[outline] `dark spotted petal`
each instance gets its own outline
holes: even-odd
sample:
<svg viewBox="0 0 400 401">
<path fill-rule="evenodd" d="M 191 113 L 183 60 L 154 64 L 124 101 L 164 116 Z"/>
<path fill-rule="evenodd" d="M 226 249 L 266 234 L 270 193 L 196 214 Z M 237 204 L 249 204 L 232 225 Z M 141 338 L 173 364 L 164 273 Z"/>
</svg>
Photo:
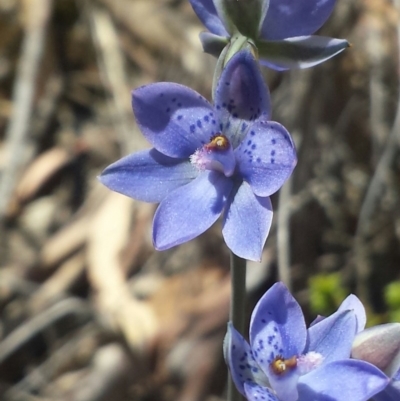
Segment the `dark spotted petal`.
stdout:
<svg viewBox="0 0 400 401">
<path fill-rule="evenodd" d="M 268 381 L 265 375 L 253 357 L 251 348 L 247 342 L 233 326 L 232 323 L 228 323 L 228 328 L 224 343 L 224 356 L 234 382 L 238 390 L 241 394 L 245 395 L 244 383 L 257 383 L 266 386 L 268 385 Z"/>
<path fill-rule="evenodd" d="M 217 85 L 214 102 L 216 111 L 219 115 L 220 126 L 219 127 L 220 131 L 229 137 L 234 148 L 246 134 L 250 122 L 269 119 L 271 110 L 269 91 L 266 86 L 260 71 L 258 64 L 249 50 L 242 50 L 232 57 L 223 71 Z"/>
<path fill-rule="evenodd" d="M 269 378 L 269 369 L 265 369 L 278 355 L 288 360 L 294 356 L 302 354 L 306 344 L 307 332 L 303 314 L 299 305 L 283 283 L 280 282 L 273 285 L 258 302 L 252 314 L 250 325 L 250 341 L 254 355 L 259 365 L 264 368 L 264 371 Z"/>
<path fill-rule="evenodd" d="M 216 117 L 212 106 L 206 99 L 188 87 L 173 83 L 157 83 L 140 87 L 132 92 L 132 106 L 138 124 L 146 139 L 160 152 L 171 157 L 186 158 L 193 154 L 196 150 L 209 141 L 217 129 Z"/>
<path fill-rule="evenodd" d="M 246 397 L 248 401 L 279 401 L 279 400 L 275 394 L 268 388 L 260 386 L 256 384 L 250 383 L 245 383 L 244 387 L 245 391 L 245 397 Z"/>
<path fill-rule="evenodd" d="M 256 195 L 264 197 L 269 196 L 278 190 L 290 176 L 296 164 L 297 159 L 294 145 L 290 136 L 286 129 L 278 123 L 274 122 L 259 122 L 252 125 L 247 135 L 235 151 L 239 170 L 244 180 L 248 182 Z"/>
</svg>

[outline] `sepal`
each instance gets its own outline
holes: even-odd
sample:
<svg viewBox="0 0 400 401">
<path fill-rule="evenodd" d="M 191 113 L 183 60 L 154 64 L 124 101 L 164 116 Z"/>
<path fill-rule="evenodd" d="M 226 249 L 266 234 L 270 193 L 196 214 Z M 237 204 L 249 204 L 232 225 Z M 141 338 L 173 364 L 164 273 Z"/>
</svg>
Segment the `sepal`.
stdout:
<svg viewBox="0 0 400 401">
<path fill-rule="evenodd" d="M 281 40 L 267 41 L 259 40 L 255 43 L 259 53 L 260 63 L 273 69 L 277 70 L 298 69 L 302 69 L 311 67 L 321 63 L 331 58 L 350 46 L 349 42 L 345 40 L 319 36 L 302 36 L 300 37 L 294 37 Z"/>
</svg>

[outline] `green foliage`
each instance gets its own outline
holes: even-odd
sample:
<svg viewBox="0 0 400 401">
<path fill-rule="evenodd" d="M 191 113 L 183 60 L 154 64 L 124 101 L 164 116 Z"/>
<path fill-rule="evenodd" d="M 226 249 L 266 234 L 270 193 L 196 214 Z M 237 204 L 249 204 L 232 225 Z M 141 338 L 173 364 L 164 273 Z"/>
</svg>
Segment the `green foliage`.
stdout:
<svg viewBox="0 0 400 401">
<path fill-rule="evenodd" d="M 386 303 L 388 308 L 388 318 L 389 322 L 400 322 L 400 281 L 394 281 L 386 286 L 384 290 L 384 294 Z"/>
<path fill-rule="evenodd" d="M 348 292 L 342 285 L 339 273 L 333 273 L 331 274 L 319 274 L 311 277 L 309 281 L 310 303 L 311 312 L 326 316 L 334 312 L 346 296 Z"/>
</svg>

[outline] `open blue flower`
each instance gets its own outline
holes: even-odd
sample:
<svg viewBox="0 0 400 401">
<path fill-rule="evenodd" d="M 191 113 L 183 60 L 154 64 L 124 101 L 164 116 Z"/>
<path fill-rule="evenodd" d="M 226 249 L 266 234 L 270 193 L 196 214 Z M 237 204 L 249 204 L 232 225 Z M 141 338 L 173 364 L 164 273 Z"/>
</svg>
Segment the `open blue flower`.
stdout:
<svg viewBox="0 0 400 401">
<path fill-rule="evenodd" d="M 270 121 L 270 97 L 257 64 L 250 52 L 244 50 L 235 55 L 224 70 L 216 88 L 214 106 L 196 92 L 184 86 L 173 83 L 155 83 L 136 89 L 133 93 L 133 110 L 141 131 L 153 147 L 127 156 L 106 168 L 100 177 L 100 181 L 110 189 L 142 201 L 160 203 L 155 215 L 153 225 L 153 241 L 157 250 L 164 250 L 190 240 L 204 232 L 223 214 L 223 236 L 229 248 L 238 256 L 253 260 L 259 260 L 271 225 L 272 209 L 269 196 L 278 190 L 290 175 L 296 163 L 296 153 L 291 137 L 284 127 L 278 123 Z"/>
<path fill-rule="evenodd" d="M 273 69 L 282 70 L 293 68 L 307 68 L 320 63 L 336 55 L 350 45 L 344 40 L 312 35 L 323 25 L 330 15 L 337 0 L 202 0 L 190 0 L 192 7 L 209 32 L 205 32 L 200 35 L 204 50 L 217 56 L 229 42 L 230 38 L 239 34 L 247 38 L 257 47 L 261 63 Z"/>
<path fill-rule="evenodd" d="M 300 306 L 282 283 L 276 283 L 263 296 L 254 309 L 250 324 L 250 346 L 245 340 L 230 324 L 224 346 L 225 357 L 230 369 L 232 377 L 239 391 L 250 401 L 365 401 L 385 388 L 389 380 L 379 369 L 367 362 L 350 359 L 352 343 L 357 331 L 362 330 L 365 320 L 359 312 L 361 304 L 355 296 L 349 297 L 336 313 L 315 323 L 307 330 Z"/>
</svg>

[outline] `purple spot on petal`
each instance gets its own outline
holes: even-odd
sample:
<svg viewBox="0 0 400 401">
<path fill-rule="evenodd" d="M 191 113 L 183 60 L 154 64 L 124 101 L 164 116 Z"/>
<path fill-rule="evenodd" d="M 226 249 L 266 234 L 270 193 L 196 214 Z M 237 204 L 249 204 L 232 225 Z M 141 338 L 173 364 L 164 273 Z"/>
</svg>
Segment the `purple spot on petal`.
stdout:
<svg viewBox="0 0 400 401">
<path fill-rule="evenodd" d="M 249 147 L 252 143 L 252 141 L 250 140 L 248 140 L 247 145 L 249 145 Z"/>
<path fill-rule="evenodd" d="M 179 120 L 180 120 L 184 117 L 182 115 L 178 115 L 177 118 Z"/>
<path fill-rule="evenodd" d="M 272 150 L 271 152 L 271 156 L 274 156 L 276 152 L 274 151 L 276 150 Z"/>
<path fill-rule="evenodd" d="M 251 148 L 254 150 L 255 148 L 256 150 L 256 145 L 254 143 Z"/>
<path fill-rule="evenodd" d="M 261 158 L 259 157 L 256 159 L 259 164 L 261 162 Z"/>
<path fill-rule="evenodd" d="M 196 127 L 193 123 L 191 126 L 190 124 L 190 132 L 193 133 L 195 132 Z"/>
<path fill-rule="evenodd" d="M 179 107 L 182 107 L 182 103 L 177 103 L 178 108 Z"/>
<path fill-rule="evenodd" d="M 201 120 L 197 120 L 197 126 L 200 128 L 202 128 L 202 125 Z"/>
<path fill-rule="evenodd" d="M 209 122 L 209 116 L 207 115 L 205 116 L 204 117 L 204 121 Z"/>
<path fill-rule="evenodd" d="M 271 164 L 273 164 L 275 163 L 275 159 L 273 158 L 271 158 L 271 162 L 270 160 Z"/>
<path fill-rule="evenodd" d="M 271 142 L 271 143 L 275 145 L 276 143 L 276 139 L 272 139 Z"/>
<path fill-rule="evenodd" d="M 250 134 L 252 136 L 256 135 L 255 134 L 255 131 L 251 131 Z"/>
<path fill-rule="evenodd" d="M 214 125 L 216 124 L 216 120 L 213 119 L 212 122 L 213 126 Z"/>
</svg>

